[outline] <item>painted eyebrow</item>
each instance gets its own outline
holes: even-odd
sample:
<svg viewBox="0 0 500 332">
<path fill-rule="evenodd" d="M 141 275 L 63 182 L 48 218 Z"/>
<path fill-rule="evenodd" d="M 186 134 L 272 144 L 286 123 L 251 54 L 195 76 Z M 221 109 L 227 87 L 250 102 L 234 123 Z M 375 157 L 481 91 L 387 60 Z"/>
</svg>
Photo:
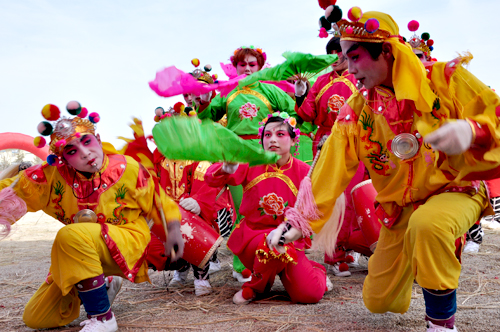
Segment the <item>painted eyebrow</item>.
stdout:
<svg viewBox="0 0 500 332">
<path fill-rule="evenodd" d="M 349 48 L 347 52 L 345 52 L 346 55 L 349 54 L 349 53 L 354 51 L 359 48 L 360 45 L 359 44 L 355 44 L 353 45 Z"/>
</svg>

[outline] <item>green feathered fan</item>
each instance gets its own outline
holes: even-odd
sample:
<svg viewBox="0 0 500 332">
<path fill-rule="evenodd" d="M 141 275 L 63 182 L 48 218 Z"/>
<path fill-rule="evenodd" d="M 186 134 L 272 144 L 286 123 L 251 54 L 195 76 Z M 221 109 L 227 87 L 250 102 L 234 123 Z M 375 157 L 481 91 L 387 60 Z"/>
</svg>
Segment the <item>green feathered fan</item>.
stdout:
<svg viewBox="0 0 500 332">
<path fill-rule="evenodd" d="M 276 163 L 280 158 L 278 154 L 261 149 L 238 137 L 235 133 L 216 123 L 210 120 L 205 120 L 200 123 L 198 117 L 184 117 L 176 116 L 164 119 L 154 126 L 152 131 L 154 139 L 159 151 L 168 159 L 177 160 L 187 160 L 217 162 L 222 161 L 237 163 L 247 163 L 251 166 Z"/>
<path fill-rule="evenodd" d="M 338 55 L 320 55 L 316 56 L 311 54 L 307 54 L 298 52 L 286 52 L 282 54 L 287 60 L 283 63 L 270 68 L 266 68 L 255 73 L 238 82 L 240 87 L 252 84 L 257 81 L 271 81 L 294 80 L 307 80 L 334 63 L 338 60 Z"/>
</svg>

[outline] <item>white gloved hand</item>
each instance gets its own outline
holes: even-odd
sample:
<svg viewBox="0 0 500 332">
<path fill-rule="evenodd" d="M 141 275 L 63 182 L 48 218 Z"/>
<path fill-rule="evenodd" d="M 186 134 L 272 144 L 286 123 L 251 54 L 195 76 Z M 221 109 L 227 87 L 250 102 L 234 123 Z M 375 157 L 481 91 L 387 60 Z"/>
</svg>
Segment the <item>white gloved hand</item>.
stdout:
<svg viewBox="0 0 500 332">
<path fill-rule="evenodd" d="M 200 96 L 201 102 L 204 103 L 210 102 L 212 94 L 212 92 L 207 92 L 209 93 L 201 94 Z"/>
<path fill-rule="evenodd" d="M 307 85 L 305 81 L 301 80 L 297 80 L 296 82 L 295 80 L 295 94 L 296 96 L 301 97 L 305 95 L 307 90 Z"/>
<path fill-rule="evenodd" d="M 279 245 L 278 244 L 281 237 L 285 228 L 285 224 L 283 223 L 273 230 L 268 234 L 266 238 L 267 244 L 270 250 L 276 249 L 281 254 L 286 252 L 284 247 Z"/>
<path fill-rule="evenodd" d="M 201 209 L 197 201 L 194 199 L 190 197 L 186 198 L 181 200 L 179 203 L 180 206 L 186 210 L 190 211 L 197 215 L 198 215 L 201 213 Z"/>
<path fill-rule="evenodd" d="M 473 135 L 471 125 L 465 120 L 456 120 L 458 121 L 449 122 L 440 127 L 440 128 L 429 134 L 424 139 L 425 142 L 431 144 L 432 148 L 436 150 L 441 151 L 448 155 L 458 155 L 468 150 L 472 143 L 472 137 Z"/>
<path fill-rule="evenodd" d="M 296 241 L 302 237 L 302 232 L 298 229 L 294 227 L 291 227 L 290 230 L 286 231 L 285 226 L 285 223 L 281 223 L 277 228 L 270 232 L 266 239 L 268 246 L 271 250 L 274 248 L 280 253 L 284 253 L 285 251 L 284 247 L 278 244 L 282 236 L 284 231 L 287 233 L 284 233 L 285 244 Z"/>
<path fill-rule="evenodd" d="M 230 163 L 224 162 L 222 166 L 222 171 L 229 174 L 233 174 L 237 171 L 239 164 L 237 163 Z"/>
</svg>

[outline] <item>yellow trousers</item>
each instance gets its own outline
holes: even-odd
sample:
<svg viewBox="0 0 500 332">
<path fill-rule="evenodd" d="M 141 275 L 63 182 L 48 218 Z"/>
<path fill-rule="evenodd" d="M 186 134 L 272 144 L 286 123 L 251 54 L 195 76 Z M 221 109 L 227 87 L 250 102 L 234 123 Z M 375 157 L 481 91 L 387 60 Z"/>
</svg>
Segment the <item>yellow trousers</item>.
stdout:
<svg viewBox="0 0 500 332">
<path fill-rule="evenodd" d="M 378 313 L 390 312 L 403 313 L 407 311 L 410 305 L 412 286 L 415 279 L 421 287 L 437 290 L 457 289 L 461 269 L 461 265 L 455 255 L 455 240 L 467 232 L 470 227 L 475 223 L 488 203 L 484 187 L 475 195 L 471 196 L 463 193 L 444 193 L 433 196 L 425 203 L 414 210 L 413 206 L 404 208 L 399 218 L 390 229 L 382 227 L 375 253 L 370 257 L 368 265 L 368 275 L 365 280 L 363 288 L 363 299 L 366 306 L 371 312 Z"/>
<path fill-rule="evenodd" d="M 34 329 L 47 328 L 52 328 L 66 325 L 79 317 L 81 304 L 75 284 L 82 280 L 98 276 L 102 274 L 109 275 L 115 275 L 124 277 L 122 272 L 112 257 L 101 235 L 101 224 L 84 223 L 68 225 L 60 229 L 56 237 L 52 248 L 50 274 L 47 282 L 43 283 L 27 304 L 23 316 L 23 320 L 27 326 Z M 137 276 L 136 280 L 142 280 L 147 279 L 147 270 L 143 266 Z M 109 227 L 117 227 L 110 224 Z"/>
</svg>

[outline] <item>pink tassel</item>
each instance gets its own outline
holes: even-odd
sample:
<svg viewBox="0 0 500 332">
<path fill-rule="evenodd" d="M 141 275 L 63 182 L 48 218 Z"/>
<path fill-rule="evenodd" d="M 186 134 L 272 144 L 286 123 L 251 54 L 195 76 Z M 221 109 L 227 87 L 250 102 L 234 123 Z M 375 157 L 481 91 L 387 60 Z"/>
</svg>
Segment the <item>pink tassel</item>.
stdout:
<svg viewBox="0 0 500 332">
<path fill-rule="evenodd" d="M 320 211 L 318 210 L 312 190 L 311 178 L 307 176 L 301 181 L 298 193 L 297 200 L 295 206 L 298 211 L 300 211 L 303 216 L 307 219 L 311 221 L 318 220 L 320 217 Z"/>
<path fill-rule="evenodd" d="M 309 237 L 312 233 L 312 229 L 310 225 L 308 220 L 304 218 L 304 217 L 296 208 L 292 207 L 286 210 L 285 214 L 285 218 L 288 223 L 293 227 L 300 230 L 302 233 L 304 237 Z"/>
<path fill-rule="evenodd" d="M 19 219 L 27 213 L 27 208 L 26 204 L 23 200 L 18 197 L 12 188 L 17 182 L 16 180 L 11 186 L 4 189 L 0 191 L 0 239 L 5 238 L 10 232 L 11 226 L 15 221 Z"/>
</svg>

